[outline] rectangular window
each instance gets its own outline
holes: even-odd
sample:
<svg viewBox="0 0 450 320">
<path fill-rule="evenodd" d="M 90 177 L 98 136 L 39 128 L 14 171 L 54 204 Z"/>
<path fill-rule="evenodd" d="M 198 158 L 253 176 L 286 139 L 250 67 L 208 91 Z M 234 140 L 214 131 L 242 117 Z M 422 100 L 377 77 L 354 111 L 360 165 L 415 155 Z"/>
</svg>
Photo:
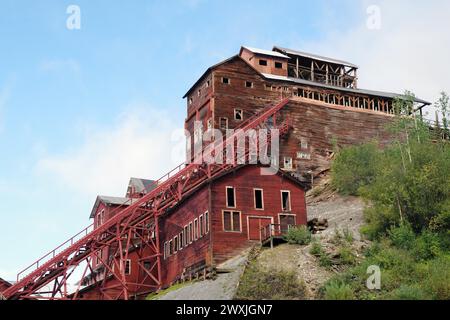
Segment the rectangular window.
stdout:
<svg viewBox="0 0 450 320">
<path fill-rule="evenodd" d="M 228 118 L 224 117 L 221 117 L 220 120 L 220 129 L 224 130 L 228 129 Z"/>
<path fill-rule="evenodd" d="M 174 249 L 174 253 L 177 253 L 178 249 L 178 236 L 175 236 L 173 240 Z"/>
<path fill-rule="evenodd" d="M 223 230 L 229 232 L 241 232 L 241 221 L 240 212 L 227 211 L 223 211 Z"/>
<path fill-rule="evenodd" d="M 254 199 L 255 209 L 259 210 L 263 210 L 264 208 L 263 194 L 263 190 L 261 189 L 254 189 Z"/>
<path fill-rule="evenodd" d="M 127 259 L 125 263 L 125 275 L 130 275 L 131 273 L 131 260 L 129 259 Z"/>
<path fill-rule="evenodd" d="M 207 89 L 210 85 L 210 80 L 207 80 L 206 83 L 206 84 Z"/>
<path fill-rule="evenodd" d="M 174 253 L 173 246 L 173 240 L 169 240 L 169 256 L 170 256 Z"/>
<path fill-rule="evenodd" d="M 234 187 L 226 187 L 226 206 L 229 208 L 236 208 L 235 190 Z"/>
<path fill-rule="evenodd" d="M 189 243 L 192 243 L 194 238 L 193 235 L 193 224 L 191 221 L 189 224 Z"/>
<path fill-rule="evenodd" d="M 166 259 L 168 255 L 167 250 L 167 245 L 168 247 L 167 242 L 164 242 L 164 252 L 163 250 L 164 256 L 164 261 Z"/>
<path fill-rule="evenodd" d="M 253 88 L 253 82 L 249 81 L 246 81 L 245 83 L 245 87 L 248 88 Z"/>
<path fill-rule="evenodd" d="M 242 121 L 243 119 L 243 110 L 241 109 L 234 109 L 234 119 L 237 121 Z"/>
<path fill-rule="evenodd" d="M 290 191 L 281 191 L 282 209 L 282 211 L 286 212 L 291 211 L 290 195 Z"/>
<path fill-rule="evenodd" d="M 204 214 L 205 220 L 205 234 L 209 232 L 209 214 L 207 210 Z"/>
<path fill-rule="evenodd" d="M 230 79 L 226 77 L 222 77 L 222 83 L 224 84 L 228 84 L 226 85 L 230 84 Z"/>
<path fill-rule="evenodd" d="M 203 215 L 200 215 L 199 220 L 199 238 L 201 238 L 204 234 L 204 219 Z"/>
<path fill-rule="evenodd" d="M 183 233 L 185 232 L 181 231 L 183 232 L 179 233 L 179 250 L 182 250 L 184 246 L 184 244 Z"/>
<path fill-rule="evenodd" d="M 197 95 L 199 98 L 201 94 L 201 90 L 198 90 Z"/>
<path fill-rule="evenodd" d="M 275 62 L 275 68 L 280 69 L 284 68 L 283 67 L 283 64 L 280 62 Z"/>
<path fill-rule="evenodd" d="M 198 238 L 198 219 L 194 219 L 194 240 L 197 240 Z"/>
<path fill-rule="evenodd" d="M 292 158 L 290 157 L 284 157 L 284 169 L 291 170 L 292 168 Z"/>
<path fill-rule="evenodd" d="M 189 243 L 188 234 L 188 227 L 187 224 L 184 228 L 184 244 L 185 248 Z"/>
<path fill-rule="evenodd" d="M 261 59 L 259 59 L 259 65 L 263 66 L 267 66 L 267 60 Z"/>
<path fill-rule="evenodd" d="M 106 211 L 102 210 L 98 213 L 97 218 L 97 226 L 101 226 L 104 222 L 105 212 Z"/>
<path fill-rule="evenodd" d="M 192 97 L 190 97 L 189 100 L 189 105 L 192 105 L 193 101 Z"/>
</svg>

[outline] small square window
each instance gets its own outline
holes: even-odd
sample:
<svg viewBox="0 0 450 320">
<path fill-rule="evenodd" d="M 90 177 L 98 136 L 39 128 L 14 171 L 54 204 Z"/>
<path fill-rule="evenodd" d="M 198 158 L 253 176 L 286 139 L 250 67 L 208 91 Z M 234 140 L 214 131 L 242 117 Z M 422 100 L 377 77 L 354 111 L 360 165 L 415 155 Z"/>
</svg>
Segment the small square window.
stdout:
<svg viewBox="0 0 450 320">
<path fill-rule="evenodd" d="M 260 59 L 259 61 L 259 65 L 263 66 L 267 66 L 267 60 Z"/>
<path fill-rule="evenodd" d="M 284 68 L 283 67 L 283 63 L 279 62 L 275 62 L 275 68 L 280 69 Z"/>
<path fill-rule="evenodd" d="M 253 88 L 253 82 L 249 81 L 246 81 L 245 83 L 245 87 L 248 88 Z"/>
<path fill-rule="evenodd" d="M 242 121 L 243 119 L 243 110 L 241 109 L 234 109 L 234 119 L 237 121 Z"/>
<path fill-rule="evenodd" d="M 230 79 L 226 77 L 222 77 L 222 83 L 225 84 L 230 84 Z"/>
</svg>

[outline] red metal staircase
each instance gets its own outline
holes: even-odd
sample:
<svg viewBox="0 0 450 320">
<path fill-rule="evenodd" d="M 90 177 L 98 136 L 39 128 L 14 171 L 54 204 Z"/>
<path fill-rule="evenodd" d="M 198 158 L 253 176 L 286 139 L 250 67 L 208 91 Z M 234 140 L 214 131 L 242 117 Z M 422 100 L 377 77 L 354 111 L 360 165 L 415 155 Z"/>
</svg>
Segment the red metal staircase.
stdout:
<svg viewBox="0 0 450 320">
<path fill-rule="evenodd" d="M 94 271 L 91 263 L 96 259 L 104 268 L 105 276 L 96 283 L 104 299 L 130 299 L 138 293 L 156 290 L 161 287 L 161 255 L 158 225 L 158 221 L 166 211 L 172 208 L 182 199 L 212 179 L 241 165 L 236 161 L 232 163 L 214 164 L 197 163 L 182 164 L 159 179 L 152 185 L 148 187 L 149 192 L 141 198 L 130 200 L 115 210 L 114 216 L 96 229 L 92 224 L 78 233 L 19 273 L 15 284 L 2 293 L 6 299 L 80 299 L 81 280 L 75 292 L 69 293 L 67 280 L 76 270 L 83 270 L 81 278 Z M 276 115 L 288 103 L 289 99 L 284 99 L 274 106 L 268 107 L 239 126 L 244 132 L 254 129 L 262 128 L 270 123 L 270 127 L 280 129 L 280 135 L 287 133 L 289 129 L 288 121 Z M 139 268 L 142 275 L 134 284 L 127 282 L 123 266 L 131 250 L 140 250 Z M 225 146 L 231 143 L 235 145 L 236 133 L 216 143 L 218 150 L 225 150 Z M 112 278 L 116 279 L 116 285 L 111 287 L 107 280 Z M 106 248 L 110 251 L 107 257 L 100 253 Z M 270 135 L 268 135 L 267 145 L 270 145 Z M 245 157 L 249 157 L 247 147 Z M 236 160 L 236 153 L 232 158 Z"/>
</svg>

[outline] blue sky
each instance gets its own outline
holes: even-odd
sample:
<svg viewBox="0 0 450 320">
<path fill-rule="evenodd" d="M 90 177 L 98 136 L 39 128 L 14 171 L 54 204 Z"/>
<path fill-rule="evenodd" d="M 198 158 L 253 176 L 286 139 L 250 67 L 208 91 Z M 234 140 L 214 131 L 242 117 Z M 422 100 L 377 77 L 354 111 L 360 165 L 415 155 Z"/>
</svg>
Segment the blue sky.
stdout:
<svg viewBox="0 0 450 320">
<path fill-rule="evenodd" d="M 436 1 L 427 5 L 412 1 L 319 1 L 216 1 L 196 0 L 162 1 L 75 1 L 48 0 L 32 1 L 2 0 L 0 4 L 0 215 L 2 231 L 0 235 L 0 277 L 11 278 L 13 274 L 88 224 L 89 213 L 97 194 L 120 195 L 125 192 L 128 176 L 156 178 L 176 164 L 175 158 L 166 156 L 175 148 L 174 131 L 183 127 L 185 104 L 181 97 L 208 66 L 237 53 L 242 44 L 269 49 L 275 44 L 353 61 L 361 66 L 361 87 L 393 91 L 412 89 L 422 97 L 434 101 L 439 91 L 450 87 L 450 78 L 442 72 L 437 73 L 439 56 L 445 59 L 449 55 L 448 20 L 443 14 L 449 10 L 448 1 Z M 367 30 L 367 7 L 373 3 L 381 7 L 383 20 L 381 31 Z M 66 29 L 67 8 L 72 3 L 81 8 L 81 30 Z M 420 62 L 430 59 L 431 67 Z"/>
</svg>

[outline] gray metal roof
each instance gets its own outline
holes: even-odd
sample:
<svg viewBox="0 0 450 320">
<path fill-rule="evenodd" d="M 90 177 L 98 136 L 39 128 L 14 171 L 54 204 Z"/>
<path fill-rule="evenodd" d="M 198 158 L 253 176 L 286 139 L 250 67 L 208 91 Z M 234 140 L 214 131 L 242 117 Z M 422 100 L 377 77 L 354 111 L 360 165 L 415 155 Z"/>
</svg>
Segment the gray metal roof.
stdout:
<svg viewBox="0 0 450 320">
<path fill-rule="evenodd" d="M 90 218 L 93 218 L 101 202 L 107 205 L 120 205 L 129 206 L 139 200 L 137 199 L 133 199 L 125 197 L 99 196 L 101 195 L 97 196 L 96 200 L 90 215 Z"/>
<path fill-rule="evenodd" d="M 402 94 L 387 92 L 378 91 L 363 89 L 358 89 L 346 88 L 324 84 L 307 80 L 296 78 L 276 75 L 263 73 L 262 74 L 265 78 L 273 80 L 286 81 L 306 85 L 324 88 L 342 91 L 358 94 L 364 94 L 372 96 L 384 97 L 389 98 L 401 97 Z M 430 105 L 431 103 L 422 99 L 416 98 L 415 102 Z"/>
<path fill-rule="evenodd" d="M 134 188 L 134 192 L 139 193 L 147 193 L 152 190 L 156 187 L 155 182 L 156 181 L 151 180 L 138 178 L 134 178 L 132 177 L 129 182 L 129 186 L 131 186 Z"/>
<path fill-rule="evenodd" d="M 290 59 L 290 57 L 283 54 L 279 52 L 267 50 L 256 48 L 246 46 L 242 46 L 241 51 L 243 47 L 244 48 L 254 53 L 270 56 L 278 57 L 281 58 Z"/>
<path fill-rule="evenodd" d="M 319 60 L 335 64 L 348 66 L 354 68 L 358 68 L 358 66 L 349 62 L 332 58 L 330 58 L 314 54 L 304 52 L 290 49 L 277 46 L 273 46 L 273 50 L 277 50 L 283 53 L 287 54 L 296 55 L 309 58 L 312 59 Z"/>
</svg>

